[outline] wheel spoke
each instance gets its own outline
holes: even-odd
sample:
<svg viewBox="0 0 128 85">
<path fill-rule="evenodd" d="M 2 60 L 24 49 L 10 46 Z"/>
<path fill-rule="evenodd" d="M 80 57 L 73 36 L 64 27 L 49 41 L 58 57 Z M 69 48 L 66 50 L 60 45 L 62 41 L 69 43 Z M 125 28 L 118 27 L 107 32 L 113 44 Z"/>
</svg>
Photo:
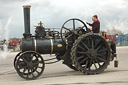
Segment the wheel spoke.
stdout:
<svg viewBox="0 0 128 85">
<path fill-rule="evenodd" d="M 97 54 L 97 56 L 99 56 L 103 57 L 105 55 L 101 54 Z"/>
<path fill-rule="evenodd" d="M 23 62 L 24 60 L 27 64 L 29 62 L 23 57 L 22 56 Z"/>
<path fill-rule="evenodd" d="M 85 49 L 79 45 L 78 47 L 85 51 Z"/>
<path fill-rule="evenodd" d="M 34 73 L 32 72 L 33 79 L 35 77 Z"/>
<path fill-rule="evenodd" d="M 28 73 L 30 73 L 30 68 L 28 68 Z"/>
<path fill-rule="evenodd" d="M 31 55 L 31 61 L 32 63 L 33 58 L 35 55 Z"/>
<path fill-rule="evenodd" d="M 98 63 L 99 67 L 101 66 L 97 58 L 95 58 L 96 62 Z"/>
<path fill-rule="evenodd" d="M 27 67 L 24 61 L 18 61 L 17 63 L 19 67 L 19 69 L 22 69 Z"/>
<path fill-rule="evenodd" d="M 71 34 L 67 37 L 65 38 L 67 39 L 71 37 L 72 35 L 73 37 L 73 33 Z"/>
<path fill-rule="evenodd" d="M 104 62 L 106 62 L 106 60 L 102 58 L 98 57 L 97 56 L 98 59 Z"/>
<path fill-rule="evenodd" d="M 97 46 L 101 41 L 102 40 L 98 40 L 94 47 L 96 48 Z"/>
<path fill-rule="evenodd" d="M 27 66 L 19 66 L 19 69 L 27 68 Z"/>
<path fill-rule="evenodd" d="M 81 55 L 83 56 L 78 57 L 78 61 L 79 60 L 85 57 L 85 55 Z"/>
<path fill-rule="evenodd" d="M 62 27 L 65 29 L 71 32 L 73 32 L 71 30 L 65 27 Z"/>
<path fill-rule="evenodd" d="M 40 68 L 42 69 L 42 67 L 37 67 Z"/>
<path fill-rule="evenodd" d="M 25 67 L 22 73 L 25 74 L 25 72 L 27 69 Z"/>
<path fill-rule="evenodd" d="M 73 18 L 73 28 L 75 32 L 75 20 Z"/>
<path fill-rule="evenodd" d="M 93 63 L 96 69 L 97 69 L 97 67 L 95 61 L 93 59 Z"/>
<path fill-rule="evenodd" d="M 40 73 L 36 70 L 36 71 L 38 74 Z"/>
<path fill-rule="evenodd" d="M 85 27 L 83 25 L 82 27 L 77 30 L 79 31 Z"/>
<path fill-rule="evenodd" d="M 38 65 L 39 63 L 43 63 L 41 61 L 37 61 L 33 63 L 35 64 L 33 65 Z"/>
<path fill-rule="evenodd" d="M 103 45 L 99 45 L 97 49 L 96 48 L 97 52 L 101 47 Z"/>
<path fill-rule="evenodd" d="M 83 41 L 82 43 L 84 46 L 85 47 L 89 50 L 89 49 L 85 43 Z"/>
<path fill-rule="evenodd" d="M 87 57 L 81 61 L 80 64 L 82 64 L 84 62 L 89 58 Z"/>
<path fill-rule="evenodd" d="M 27 79 L 29 77 L 30 73 L 30 69 L 28 67 Z"/>
<path fill-rule="evenodd" d="M 92 66 L 92 58 L 89 63 L 89 69 L 90 71 L 90 67 Z"/>
<path fill-rule="evenodd" d="M 98 52 L 102 52 L 107 51 L 106 47 L 105 49 L 97 51 Z"/>
<path fill-rule="evenodd" d="M 32 76 L 35 77 L 34 74 L 34 72 L 32 68 L 31 70 Z"/>
<path fill-rule="evenodd" d="M 86 69 L 89 61 L 87 59 L 84 69 Z"/>
<path fill-rule="evenodd" d="M 18 61 L 18 64 L 21 65 L 25 65 L 26 62 L 22 61 Z"/>
<path fill-rule="evenodd" d="M 82 54 L 86 54 L 87 56 L 87 52 L 79 52 L 79 51 L 76 53 Z"/>
</svg>

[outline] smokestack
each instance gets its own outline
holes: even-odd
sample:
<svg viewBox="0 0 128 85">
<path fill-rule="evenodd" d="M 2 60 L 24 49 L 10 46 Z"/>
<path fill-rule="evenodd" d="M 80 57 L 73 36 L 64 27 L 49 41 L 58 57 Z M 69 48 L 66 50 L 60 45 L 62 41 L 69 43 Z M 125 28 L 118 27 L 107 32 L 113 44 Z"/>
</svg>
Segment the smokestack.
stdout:
<svg viewBox="0 0 128 85">
<path fill-rule="evenodd" d="M 23 34 L 24 38 L 31 38 L 30 27 L 30 7 L 32 6 L 28 5 L 24 5 L 23 7 L 24 11 L 24 21 L 25 33 Z"/>
</svg>

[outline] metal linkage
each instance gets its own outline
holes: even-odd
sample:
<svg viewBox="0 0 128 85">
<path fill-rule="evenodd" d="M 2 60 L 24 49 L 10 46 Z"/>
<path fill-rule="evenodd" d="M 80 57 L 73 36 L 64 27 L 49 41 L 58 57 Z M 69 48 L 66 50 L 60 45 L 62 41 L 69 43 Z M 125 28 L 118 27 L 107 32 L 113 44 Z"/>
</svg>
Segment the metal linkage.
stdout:
<svg viewBox="0 0 128 85">
<path fill-rule="evenodd" d="M 51 64 L 59 62 L 58 60 L 56 61 L 44 63 L 47 64 Z M 43 61 L 49 61 L 57 59 L 55 58 L 50 58 L 52 59 L 47 59 Z"/>
</svg>

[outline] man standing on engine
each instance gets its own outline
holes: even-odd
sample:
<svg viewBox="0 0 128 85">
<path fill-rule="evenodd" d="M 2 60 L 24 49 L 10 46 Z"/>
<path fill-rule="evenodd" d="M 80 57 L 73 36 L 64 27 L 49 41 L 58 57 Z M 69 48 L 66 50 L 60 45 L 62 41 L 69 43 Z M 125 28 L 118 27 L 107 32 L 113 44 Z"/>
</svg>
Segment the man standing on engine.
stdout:
<svg viewBox="0 0 128 85">
<path fill-rule="evenodd" d="M 95 14 L 92 18 L 93 23 L 91 24 L 87 22 L 86 23 L 92 27 L 90 30 L 91 31 L 93 31 L 93 33 L 99 33 L 100 31 L 100 21 L 98 20 L 98 16 L 96 15 Z"/>
</svg>

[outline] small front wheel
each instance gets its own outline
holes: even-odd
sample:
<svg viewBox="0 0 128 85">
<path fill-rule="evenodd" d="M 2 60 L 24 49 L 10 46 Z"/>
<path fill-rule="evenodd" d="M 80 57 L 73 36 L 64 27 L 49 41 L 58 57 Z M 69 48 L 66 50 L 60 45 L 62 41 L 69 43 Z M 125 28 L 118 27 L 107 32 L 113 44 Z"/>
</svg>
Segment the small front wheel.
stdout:
<svg viewBox="0 0 128 85">
<path fill-rule="evenodd" d="M 15 68 L 19 76 L 27 80 L 33 80 L 37 78 L 43 73 L 45 66 L 44 60 L 40 54 L 34 51 L 27 51 L 25 52 L 20 55 L 15 63 Z"/>
</svg>

